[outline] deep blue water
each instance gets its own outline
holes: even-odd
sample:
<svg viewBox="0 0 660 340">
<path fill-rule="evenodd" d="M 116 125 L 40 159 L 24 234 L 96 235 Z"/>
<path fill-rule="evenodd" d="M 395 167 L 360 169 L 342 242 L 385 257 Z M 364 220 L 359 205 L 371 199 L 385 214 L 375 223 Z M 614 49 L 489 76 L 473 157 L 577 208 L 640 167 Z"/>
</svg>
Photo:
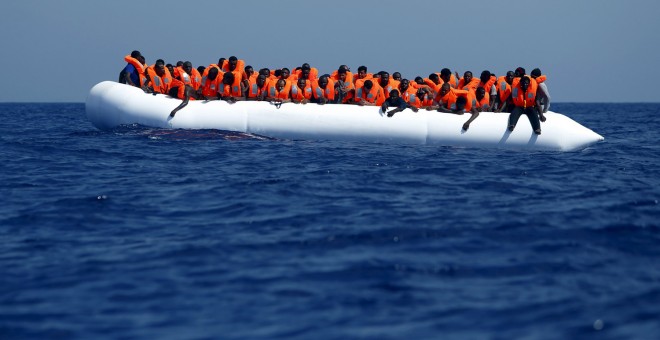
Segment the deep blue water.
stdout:
<svg viewBox="0 0 660 340">
<path fill-rule="evenodd" d="M 160 130 L 134 126 L 99 132 L 86 119 L 83 104 L 0 104 L 0 339 L 596 339 L 659 339 L 660 327 L 660 104 L 552 104 L 554 108 L 606 137 L 605 141 L 578 152 L 541 152 L 324 141 L 275 140 L 219 131 Z"/>
</svg>

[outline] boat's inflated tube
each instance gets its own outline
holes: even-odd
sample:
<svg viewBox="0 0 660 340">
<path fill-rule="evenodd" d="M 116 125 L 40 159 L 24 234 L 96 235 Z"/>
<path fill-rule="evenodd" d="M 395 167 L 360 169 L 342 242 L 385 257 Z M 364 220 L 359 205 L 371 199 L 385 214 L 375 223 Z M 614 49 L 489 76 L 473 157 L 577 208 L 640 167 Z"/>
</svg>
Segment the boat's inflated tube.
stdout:
<svg viewBox="0 0 660 340">
<path fill-rule="evenodd" d="M 139 124 L 151 127 L 183 129 L 215 129 L 242 132 L 275 138 L 292 139 L 341 140 L 430 144 L 451 146 L 521 148 L 568 151 L 580 150 L 605 138 L 560 113 L 548 112 L 546 122 L 542 123 L 542 135 L 534 134 L 528 120 L 522 116 L 514 132 L 507 131 L 508 113 L 483 112 L 470 126 L 468 131 L 461 130 L 463 123 L 469 118 L 469 114 L 459 115 L 422 110 L 416 113 L 407 109 L 390 118 L 383 114 L 378 107 L 337 104 L 304 104 L 285 103 L 280 106 L 260 101 L 241 101 L 231 104 L 225 101 L 191 101 L 171 119 L 168 114 L 182 102 L 162 94 L 154 95 L 146 93 L 135 87 L 105 80 L 92 88 L 86 102 L 86 111 L 89 120 L 99 129 L 109 129 L 124 124 Z"/>
</svg>

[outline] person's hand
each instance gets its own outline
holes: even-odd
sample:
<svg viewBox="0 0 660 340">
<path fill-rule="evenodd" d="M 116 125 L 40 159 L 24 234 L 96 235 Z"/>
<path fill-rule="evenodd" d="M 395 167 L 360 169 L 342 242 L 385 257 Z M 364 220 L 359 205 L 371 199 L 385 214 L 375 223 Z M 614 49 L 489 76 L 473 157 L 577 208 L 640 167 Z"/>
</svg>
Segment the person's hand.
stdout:
<svg viewBox="0 0 660 340">
<path fill-rule="evenodd" d="M 540 114 L 540 118 L 541 122 L 545 122 L 546 121 L 546 117 L 542 114 Z"/>
<path fill-rule="evenodd" d="M 414 112 L 418 112 L 419 110 L 419 109 L 415 107 L 411 107 L 410 109 Z"/>
<path fill-rule="evenodd" d="M 462 129 L 466 131 L 469 129 L 470 124 L 466 122 L 466 123 L 463 124 Z"/>
<path fill-rule="evenodd" d="M 176 110 L 173 110 L 170 114 L 169 116 L 172 117 L 174 117 L 176 113 Z"/>
</svg>

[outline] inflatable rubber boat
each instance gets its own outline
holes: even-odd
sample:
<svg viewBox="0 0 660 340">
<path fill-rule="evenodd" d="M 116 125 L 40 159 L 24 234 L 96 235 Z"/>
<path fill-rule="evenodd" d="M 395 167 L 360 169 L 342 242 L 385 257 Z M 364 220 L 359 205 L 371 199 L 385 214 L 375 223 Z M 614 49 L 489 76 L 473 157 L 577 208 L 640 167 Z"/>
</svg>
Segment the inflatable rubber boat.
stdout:
<svg viewBox="0 0 660 340">
<path fill-rule="evenodd" d="M 582 149 L 605 138 L 560 113 L 548 112 L 546 122 L 542 123 L 542 135 L 534 134 L 527 118 L 521 117 L 514 132 L 507 131 L 508 113 L 483 112 L 470 126 L 468 132 L 461 129 L 471 114 L 459 115 L 422 110 L 417 112 L 407 109 L 389 118 L 378 107 L 335 104 L 322 105 L 285 103 L 279 106 L 263 101 L 240 101 L 232 104 L 225 101 L 191 101 L 172 118 L 169 113 L 180 104 L 181 100 L 164 95 L 147 94 L 138 88 L 110 81 L 103 81 L 91 89 L 86 101 L 86 114 L 93 125 L 101 130 L 110 129 L 125 124 L 138 124 L 149 127 L 181 129 L 214 129 L 240 132 L 281 139 L 328 140 L 342 140 L 428 144 L 451 146 L 479 147 L 520 148 L 539 150 L 573 151 Z"/>
</svg>

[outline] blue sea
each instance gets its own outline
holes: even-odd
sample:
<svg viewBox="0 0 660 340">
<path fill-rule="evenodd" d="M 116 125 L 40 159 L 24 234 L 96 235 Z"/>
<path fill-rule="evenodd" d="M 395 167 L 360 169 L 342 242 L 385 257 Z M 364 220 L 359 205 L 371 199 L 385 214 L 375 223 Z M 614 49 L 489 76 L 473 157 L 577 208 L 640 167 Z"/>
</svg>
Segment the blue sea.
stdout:
<svg viewBox="0 0 660 340">
<path fill-rule="evenodd" d="M 551 152 L 327 141 L 281 140 L 217 130 L 164 130 L 132 125 L 100 132 L 86 118 L 84 104 L 0 104 L 0 339 L 660 339 L 660 104 L 553 104 L 553 108 L 604 136 L 606 140 L 578 152 Z"/>
</svg>

